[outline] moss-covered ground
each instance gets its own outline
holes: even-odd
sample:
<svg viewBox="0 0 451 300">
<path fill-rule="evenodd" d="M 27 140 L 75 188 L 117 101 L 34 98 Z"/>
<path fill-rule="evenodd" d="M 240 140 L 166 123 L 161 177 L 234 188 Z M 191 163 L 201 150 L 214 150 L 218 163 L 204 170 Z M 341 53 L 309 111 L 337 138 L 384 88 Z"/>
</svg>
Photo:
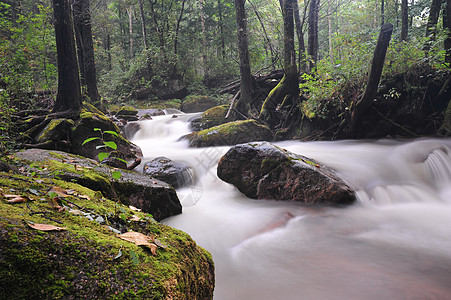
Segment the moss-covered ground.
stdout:
<svg viewBox="0 0 451 300">
<path fill-rule="evenodd" d="M 78 299 L 82 298 L 99 299 L 211 299 L 214 285 L 214 267 L 210 254 L 198 246 L 187 234 L 154 221 L 151 215 L 136 211 L 131 208 L 105 198 L 99 193 L 77 184 L 30 173 L 25 174 L 0 172 L 0 299 Z M 136 231 L 156 238 L 168 247 L 158 248 L 155 256 L 147 249 L 116 237 L 119 232 Z M 28 224 L 48 224 L 67 228 L 61 231 L 42 231 L 31 228 Z M 27 200 L 23 203 L 8 203 L 9 195 L 18 195 Z"/>
</svg>

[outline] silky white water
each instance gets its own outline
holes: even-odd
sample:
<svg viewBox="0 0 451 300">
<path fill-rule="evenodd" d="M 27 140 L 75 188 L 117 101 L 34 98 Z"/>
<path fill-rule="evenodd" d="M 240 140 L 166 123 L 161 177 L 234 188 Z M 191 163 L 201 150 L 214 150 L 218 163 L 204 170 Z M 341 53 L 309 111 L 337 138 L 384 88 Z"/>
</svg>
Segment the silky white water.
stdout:
<svg viewBox="0 0 451 300">
<path fill-rule="evenodd" d="M 189 132 L 187 120 L 193 115 L 180 115 L 176 118 L 167 115 L 140 122 L 142 129 L 133 138 L 133 142 L 142 148 L 145 161 L 161 156 L 186 163 L 194 169 L 196 180 L 193 186 L 177 190 L 183 207 L 183 214 L 162 221 L 190 234 L 198 244 L 212 253 L 216 270 L 215 300 L 286 299 L 451 299 L 451 139 L 423 139 L 414 141 L 324 142 L 307 142 L 291 141 L 276 143 L 286 149 L 312 158 L 335 169 L 357 193 L 358 202 L 345 208 L 305 207 L 296 203 L 248 199 L 232 186 L 221 181 L 216 175 L 217 162 L 230 147 L 188 148 L 186 142 L 178 141 L 179 137 Z"/>
</svg>

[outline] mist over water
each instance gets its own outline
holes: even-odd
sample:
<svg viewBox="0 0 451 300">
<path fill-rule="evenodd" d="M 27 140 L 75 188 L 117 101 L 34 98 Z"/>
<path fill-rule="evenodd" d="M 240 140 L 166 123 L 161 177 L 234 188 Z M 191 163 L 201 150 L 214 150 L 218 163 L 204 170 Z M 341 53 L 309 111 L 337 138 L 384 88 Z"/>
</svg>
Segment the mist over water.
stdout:
<svg viewBox="0 0 451 300">
<path fill-rule="evenodd" d="M 186 163 L 194 169 L 195 179 L 194 185 L 177 190 L 183 206 L 183 214 L 166 219 L 164 223 L 189 233 L 198 244 L 212 253 L 216 269 L 215 300 L 246 299 L 451 299 L 451 139 L 422 139 L 413 141 L 313 142 L 287 141 L 276 144 L 290 151 L 310 157 L 337 170 L 340 175 L 357 192 L 358 202 L 346 208 L 307 207 L 294 203 L 248 199 L 232 186 L 221 181 L 216 175 L 217 162 L 230 147 L 188 148 L 186 142 L 178 141 L 179 137 L 190 132 L 187 121 L 193 115 L 187 114 L 174 118 L 168 115 L 141 122 L 142 128 L 133 138 L 133 142 L 142 148 L 145 161 L 161 156 Z"/>
</svg>

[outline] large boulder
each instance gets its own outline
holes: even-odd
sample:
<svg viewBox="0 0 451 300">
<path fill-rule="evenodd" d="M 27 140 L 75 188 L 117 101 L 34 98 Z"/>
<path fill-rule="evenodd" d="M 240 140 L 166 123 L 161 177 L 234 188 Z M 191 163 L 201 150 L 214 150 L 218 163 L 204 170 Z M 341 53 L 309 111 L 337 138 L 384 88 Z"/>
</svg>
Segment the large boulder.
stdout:
<svg viewBox="0 0 451 300">
<path fill-rule="evenodd" d="M 308 204 L 317 204 L 332 205 L 351 204 L 355 199 L 355 195 L 348 185 L 338 177 L 335 171 L 309 158 L 288 151 L 266 142 L 261 143 L 251 143 L 239 145 L 231 148 L 219 161 L 217 172 L 219 178 L 234 185 L 249 198 L 299 201 Z"/>
<path fill-rule="evenodd" d="M 226 123 L 232 121 L 237 120 L 232 116 L 230 114 L 229 118 L 225 119 L 230 105 L 222 105 L 220 106 L 216 106 L 209 109 L 204 112 L 198 117 L 194 118 L 190 121 L 190 126 L 192 130 L 197 131 L 206 129 Z"/>
<path fill-rule="evenodd" d="M 168 79 L 163 83 L 155 83 L 150 87 L 135 91 L 132 94 L 135 99 L 140 100 L 154 100 L 159 99 L 163 100 L 174 99 L 183 99 L 188 95 L 188 91 L 186 87 L 181 80 L 175 79 Z"/>
<path fill-rule="evenodd" d="M 16 153 L 15 157 L 25 162 L 26 168 L 30 168 L 30 173 L 33 172 L 42 176 L 52 176 L 67 181 L 76 183 L 86 187 L 92 190 L 101 192 L 105 197 L 118 200 L 122 203 L 128 205 L 132 205 L 152 215 L 157 221 L 182 212 L 182 208 L 176 193 L 173 187 L 166 183 L 134 171 L 118 170 L 84 157 L 63 152 L 38 149 L 28 149 L 28 150 Z M 115 172 L 120 172 L 120 178 L 114 177 Z M 34 165 L 45 165 L 45 170 Z"/>
<path fill-rule="evenodd" d="M 148 175 L 152 177 L 163 181 L 171 185 L 175 188 L 177 188 L 191 184 L 192 184 L 193 180 L 193 171 L 190 167 L 178 162 L 173 161 L 166 157 L 158 157 L 144 164 L 143 170 L 144 174 Z"/>
<path fill-rule="evenodd" d="M 204 130 L 191 133 L 182 137 L 181 139 L 185 139 L 189 141 L 189 147 L 203 147 L 227 145 L 236 145 L 236 144 L 254 141 L 270 141 L 274 139 L 272 132 L 267 126 L 259 124 L 256 120 L 241 120 L 227 123 Z"/>
<path fill-rule="evenodd" d="M 75 183 L 54 178 L 50 172 L 46 173 L 44 169 L 51 166 L 40 160 L 37 164 L 41 170 L 33 176 L 29 165 L 13 173 L 0 172 L 0 194 L 2 199 L 0 203 L 0 299 L 212 299 L 215 282 L 214 273 L 214 265 L 211 255 L 205 250 L 197 246 L 191 237 L 185 233 L 155 221 L 146 213 L 138 211 L 103 197 L 97 192 Z M 148 237 L 147 246 L 139 246 L 132 242 L 122 239 L 118 234 L 133 231 L 130 235 Z M 58 152 L 58 160 L 67 159 L 64 154 Z M 7 195 L 15 194 L 16 202 L 7 202 L 13 198 Z M 75 167 L 67 162 L 68 167 Z"/>
<path fill-rule="evenodd" d="M 122 106 L 119 110 L 115 115 L 116 118 L 118 119 L 122 119 L 128 121 L 137 121 L 138 119 L 138 110 L 130 106 L 125 105 L 127 106 Z"/>
</svg>

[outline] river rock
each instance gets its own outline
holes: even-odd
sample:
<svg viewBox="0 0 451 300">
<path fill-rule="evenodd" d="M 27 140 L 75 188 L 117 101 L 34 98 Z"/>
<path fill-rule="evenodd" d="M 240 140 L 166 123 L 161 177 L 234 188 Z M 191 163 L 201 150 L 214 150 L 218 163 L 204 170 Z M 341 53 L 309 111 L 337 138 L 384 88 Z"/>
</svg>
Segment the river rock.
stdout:
<svg viewBox="0 0 451 300">
<path fill-rule="evenodd" d="M 317 162 L 312 159 L 293 153 L 267 142 L 242 144 L 232 147 L 219 161 L 217 172 L 219 178 L 234 185 L 249 198 L 299 201 L 308 204 L 322 204 L 326 205 L 351 204 L 355 199 L 355 195 L 349 186 L 339 178 L 334 170 Z"/>
<path fill-rule="evenodd" d="M 40 165 L 45 165 L 45 170 L 32 170 L 29 172 L 44 173 L 41 175 L 46 175 L 50 174 L 65 181 L 77 183 L 90 189 L 101 192 L 104 196 L 114 200 L 116 199 L 126 205 L 132 205 L 152 215 L 157 221 L 182 212 L 182 208 L 174 188 L 168 184 L 157 179 L 132 171 L 124 170 L 120 170 L 120 178 L 114 178 L 113 173 L 119 171 L 104 164 L 100 164 L 91 159 L 63 152 L 38 149 L 28 149 L 28 150 L 16 153 L 15 157 L 25 162 L 27 167 L 31 169 L 30 164 L 37 163 Z"/>
<path fill-rule="evenodd" d="M 202 112 L 217 105 L 217 101 L 207 96 L 199 95 L 191 95 L 184 100 L 182 104 L 182 111 L 186 113 Z"/>
<path fill-rule="evenodd" d="M 137 121 L 138 119 L 138 110 L 130 106 L 122 106 L 119 110 L 115 115 L 117 119 L 123 119 L 127 121 Z"/>
<path fill-rule="evenodd" d="M 158 157 L 144 164 L 143 170 L 144 174 L 149 175 L 153 177 L 163 181 L 171 185 L 176 188 L 191 184 L 193 180 L 193 169 L 181 163 L 172 161 L 168 158 L 164 157 Z"/>
<path fill-rule="evenodd" d="M 197 116 L 190 121 L 190 126 L 192 130 L 197 131 L 206 129 L 226 123 L 232 121 L 237 120 L 231 115 L 226 120 L 225 117 L 229 109 L 229 105 L 222 105 L 220 106 L 216 106 L 209 109 L 204 112 L 199 116 Z"/>
<path fill-rule="evenodd" d="M 227 123 L 207 129 L 189 134 L 182 137 L 181 140 L 185 139 L 189 141 L 189 147 L 205 147 L 227 145 L 236 145 L 236 144 L 254 141 L 270 141 L 274 139 L 272 132 L 267 126 L 259 124 L 256 120 L 241 120 Z"/>
</svg>

